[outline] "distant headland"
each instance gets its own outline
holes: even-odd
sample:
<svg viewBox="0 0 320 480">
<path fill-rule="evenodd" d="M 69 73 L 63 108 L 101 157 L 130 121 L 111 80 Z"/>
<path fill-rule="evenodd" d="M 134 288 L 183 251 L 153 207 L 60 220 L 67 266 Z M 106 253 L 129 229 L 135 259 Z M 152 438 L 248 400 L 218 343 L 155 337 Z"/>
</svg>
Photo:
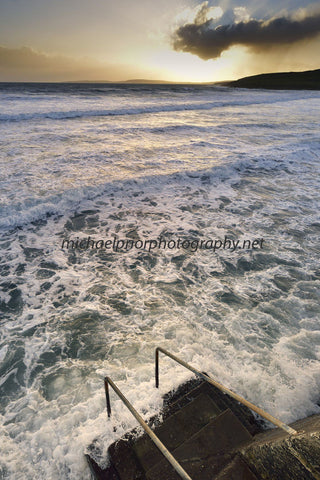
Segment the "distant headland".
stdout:
<svg viewBox="0 0 320 480">
<path fill-rule="evenodd" d="M 272 73 L 256 75 L 242 78 L 235 81 L 227 82 L 222 82 L 225 86 L 241 88 L 270 89 L 315 90 L 320 90 L 320 69 L 315 70 L 298 72 Z"/>
</svg>

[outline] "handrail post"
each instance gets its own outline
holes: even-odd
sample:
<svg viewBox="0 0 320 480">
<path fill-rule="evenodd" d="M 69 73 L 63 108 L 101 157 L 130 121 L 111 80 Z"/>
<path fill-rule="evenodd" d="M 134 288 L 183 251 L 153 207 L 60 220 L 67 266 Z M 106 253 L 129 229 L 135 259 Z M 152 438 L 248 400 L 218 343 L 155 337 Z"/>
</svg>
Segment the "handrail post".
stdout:
<svg viewBox="0 0 320 480">
<path fill-rule="evenodd" d="M 105 377 L 104 381 L 105 389 L 106 400 L 107 408 L 108 418 L 110 418 L 111 414 L 111 407 L 109 391 L 108 384 L 108 377 Z"/>
<path fill-rule="evenodd" d="M 156 388 L 159 388 L 159 348 L 157 347 L 155 351 L 155 384 Z"/>
</svg>

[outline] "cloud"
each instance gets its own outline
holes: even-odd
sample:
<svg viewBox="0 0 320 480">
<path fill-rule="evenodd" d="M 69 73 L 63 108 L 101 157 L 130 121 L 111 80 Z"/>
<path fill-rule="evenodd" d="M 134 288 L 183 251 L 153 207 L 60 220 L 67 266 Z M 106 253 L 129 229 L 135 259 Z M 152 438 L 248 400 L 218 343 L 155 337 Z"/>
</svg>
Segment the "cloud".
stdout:
<svg viewBox="0 0 320 480">
<path fill-rule="evenodd" d="M 123 65 L 112 65 L 103 63 L 91 58 L 74 58 L 60 55 L 51 55 L 37 51 L 29 47 L 11 48 L 0 46 L 0 81 L 66 81 L 89 80 L 123 80 L 127 78 L 134 78 L 145 74 L 141 69 Z"/>
<path fill-rule="evenodd" d="M 29 47 L 9 48 L 0 46 L 0 71 L 22 71 L 30 73 L 35 70 L 42 72 L 42 74 L 46 74 L 52 71 L 68 71 L 76 69 L 79 65 L 72 59 L 66 57 L 49 55 L 36 51 Z"/>
<path fill-rule="evenodd" d="M 313 38 L 320 33 L 320 10 L 309 11 L 301 9 L 290 16 L 281 16 L 263 20 L 250 19 L 245 9 L 234 9 L 233 13 L 227 12 L 219 19 L 220 25 L 214 20 L 209 18 L 207 14 L 210 8 L 207 2 L 203 2 L 199 7 L 198 11 L 192 23 L 186 23 L 176 28 L 172 36 L 173 48 L 178 51 L 188 52 L 196 55 L 205 60 L 219 57 L 222 52 L 235 45 L 245 46 L 256 52 L 266 51 L 275 48 Z M 225 23 L 226 18 L 232 19 L 230 23 Z"/>
</svg>

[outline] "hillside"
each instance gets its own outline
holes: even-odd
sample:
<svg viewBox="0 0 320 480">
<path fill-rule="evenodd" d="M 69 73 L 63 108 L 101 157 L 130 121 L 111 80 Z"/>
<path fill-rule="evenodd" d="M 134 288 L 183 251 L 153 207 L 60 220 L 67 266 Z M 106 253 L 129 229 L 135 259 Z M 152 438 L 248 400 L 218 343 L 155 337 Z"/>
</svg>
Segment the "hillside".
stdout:
<svg viewBox="0 0 320 480">
<path fill-rule="evenodd" d="M 229 82 L 227 86 L 242 88 L 285 89 L 294 89 L 301 90 L 299 89 L 320 90 L 320 69 L 316 70 L 299 72 L 273 73 L 256 75 L 242 78 L 236 81 Z"/>
</svg>

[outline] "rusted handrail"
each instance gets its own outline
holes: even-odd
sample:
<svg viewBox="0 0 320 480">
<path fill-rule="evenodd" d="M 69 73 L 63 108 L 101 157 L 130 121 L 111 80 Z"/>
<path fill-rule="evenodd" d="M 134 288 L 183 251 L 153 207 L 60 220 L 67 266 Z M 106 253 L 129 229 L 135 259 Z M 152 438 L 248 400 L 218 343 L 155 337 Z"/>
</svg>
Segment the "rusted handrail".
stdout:
<svg viewBox="0 0 320 480">
<path fill-rule="evenodd" d="M 185 471 L 177 461 L 163 444 L 130 403 L 114 383 L 109 377 L 105 377 L 104 381 L 105 387 L 106 399 L 108 416 L 110 419 L 111 413 L 111 408 L 109 390 L 109 384 L 115 392 L 123 402 L 155 444 L 168 461 L 183 480 L 192 480 L 191 478 Z"/>
<path fill-rule="evenodd" d="M 161 352 L 169 357 L 178 363 L 194 373 L 199 377 L 216 387 L 220 390 L 226 393 L 264 418 L 278 427 L 284 430 L 291 435 L 296 435 L 298 432 L 283 422 L 274 417 L 255 405 L 245 399 L 226 387 L 216 381 L 207 375 L 201 372 L 161 347 L 157 347 L 155 351 L 155 378 L 156 388 L 160 387 L 159 386 L 159 352 Z"/>
</svg>

